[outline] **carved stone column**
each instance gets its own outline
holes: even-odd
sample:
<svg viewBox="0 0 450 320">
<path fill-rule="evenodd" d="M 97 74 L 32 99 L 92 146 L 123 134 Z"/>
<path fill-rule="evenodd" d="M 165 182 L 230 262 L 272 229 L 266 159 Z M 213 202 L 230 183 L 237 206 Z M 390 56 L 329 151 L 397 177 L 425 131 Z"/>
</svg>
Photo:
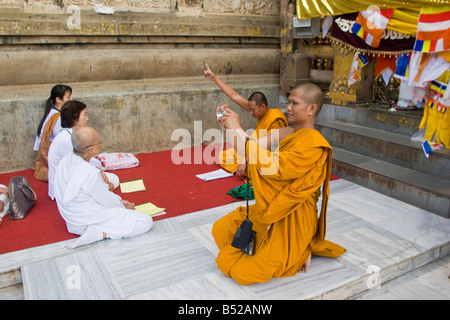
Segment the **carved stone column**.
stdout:
<svg viewBox="0 0 450 320">
<path fill-rule="evenodd" d="M 280 0 L 280 38 L 281 50 L 280 73 L 280 81 L 285 78 L 286 72 L 286 62 L 289 55 L 293 53 L 294 48 L 293 29 L 293 18 L 296 14 L 295 5 L 296 7 L 295 1 L 289 0 Z M 287 94 L 280 89 L 280 96 L 284 96 Z"/>
<path fill-rule="evenodd" d="M 179 0 L 177 1 L 176 2 L 176 7 L 177 13 L 184 15 L 199 15 L 203 14 L 203 8 L 202 10 L 203 0 Z"/>
<path fill-rule="evenodd" d="M 359 102 L 370 101 L 372 98 L 372 90 L 374 71 L 374 63 L 371 62 L 367 65 L 358 71 L 358 81 L 352 85 L 348 86 L 348 79 L 355 52 L 344 47 L 334 47 L 334 79 L 330 85 L 329 96 L 331 103 L 344 106 L 354 107 Z"/>
</svg>

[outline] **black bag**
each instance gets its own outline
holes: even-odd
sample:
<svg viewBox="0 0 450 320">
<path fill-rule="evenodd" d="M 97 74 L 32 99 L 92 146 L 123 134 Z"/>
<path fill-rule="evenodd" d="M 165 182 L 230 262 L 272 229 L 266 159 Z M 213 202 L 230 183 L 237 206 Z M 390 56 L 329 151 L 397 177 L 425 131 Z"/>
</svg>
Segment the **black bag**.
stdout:
<svg viewBox="0 0 450 320">
<path fill-rule="evenodd" d="M 36 194 L 30 186 L 26 178 L 22 176 L 16 176 L 11 179 L 8 187 L 8 191 L 10 200 L 9 214 L 9 218 L 12 220 L 21 219 L 25 218 L 31 209 L 35 205 L 37 198 Z"/>
</svg>

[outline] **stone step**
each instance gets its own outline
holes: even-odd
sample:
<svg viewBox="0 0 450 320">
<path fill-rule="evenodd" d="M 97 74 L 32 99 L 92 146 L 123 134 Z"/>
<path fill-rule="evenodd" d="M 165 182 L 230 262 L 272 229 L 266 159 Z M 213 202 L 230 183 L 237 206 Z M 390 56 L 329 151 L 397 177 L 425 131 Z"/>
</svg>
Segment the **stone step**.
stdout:
<svg viewBox="0 0 450 320">
<path fill-rule="evenodd" d="M 432 151 L 429 158 L 426 157 L 420 143 L 411 141 L 410 137 L 402 134 L 394 133 L 350 123 L 346 123 L 338 120 L 324 121 L 321 120 L 317 122 L 317 128 L 333 147 L 347 150 L 357 154 L 370 157 L 376 160 L 394 164 L 401 167 L 411 169 L 429 175 L 443 179 L 450 180 L 450 149 L 444 149 L 440 151 Z"/>
<path fill-rule="evenodd" d="M 147 234 L 131 239 L 101 241 L 75 250 L 65 249 L 67 241 L 1 255 L 0 263 L 0 278 L 4 271 L 20 268 L 25 299 L 182 299 L 206 300 L 225 299 L 262 300 L 281 299 L 350 299 L 366 291 L 374 290 L 393 279 L 450 254 L 450 220 L 441 217 L 345 180 L 340 179 L 331 182 L 327 219 L 327 239 L 348 249 L 340 258 L 313 257 L 310 270 L 305 274 L 273 279 L 265 283 L 242 286 L 220 273 L 214 260 L 217 254 L 217 248 L 211 235 L 212 226 L 215 221 L 246 202 L 238 202 L 155 222 L 152 230 Z"/>
<path fill-rule="evenodd" d="M 354 108 L 346 107 L 325 103 L 319 115 L 319 119 L 322 121 L 337 120 L 343 122 L 356 124 L 365 127 L 382 130 L 394 133 L 402 134 L 410 137 L 417 132 L 423 116 L 423 109 L 411 110 L 401 110 L 391 111 L 390 106 L 375 104 L 359 104 Z"/>
<path fill-rule="evenodd" d="M 365 104 L 361 105 L 356 105 L 353 123 L 366 127 L 368 127 L 394 133 L 402 134 L 410 137 L 417 132 L 423 116 L 423 109 L 411 110 L 406 111 L 402 110 L 393 111 L 389 111 L 389 107 L 384 107 L 374 104 Z M 337 118 L 337 120 L 345 121 L 347 119 L 341 119 Z"/>
<path fill-rule="evenodd" d="M 343 178 L 386 195 L 393 198 L 398 199 L 446 218 L 450 218 L 450 180 L 432 176 L 410 169 L 384 161 L 339 148 L 333 146 L 333 173 Z"/>
</svg>

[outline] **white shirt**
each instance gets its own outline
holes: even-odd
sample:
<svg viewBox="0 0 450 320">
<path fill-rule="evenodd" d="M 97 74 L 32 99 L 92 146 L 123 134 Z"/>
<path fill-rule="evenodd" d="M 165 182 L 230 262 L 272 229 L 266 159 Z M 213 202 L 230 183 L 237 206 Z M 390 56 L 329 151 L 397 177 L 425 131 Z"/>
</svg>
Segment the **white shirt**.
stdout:
<svg viewBox="0 0 450 320">
<path fill-rule="evenodd" d="M 79 156 L 72 153 L 65 156 L 61 161 L 56 171 L 54 192 L 60 214 L 66 222 L 68 231 L 72 233 L 82 235 L 90 224 L 96 229 L 107 234 L 121 237 L 129 235 L 133 230 L 138 216 L 138 212 L 134 210 L 126 209 L 121 202 L 121 198 L 117 195 L 109 191 L 108 186 L 101 177 L 100 170 L 84 160 Z"/>
<path fill-rule="evenodd" d="M 53 201 L 54 199 L 54 179 L 56 172 L 58 166 L 61 160 L 64 156 L 73 152 L 73 148 L 71 140 L 72 128 L 63 128 L 61 132 L 55 138 L 50 146 L 48 154 L 48 194 Z"/>
<path fill-rule="evenodd" d="M 56 110 L 58 109 L 52 108 L 46 118 L 41 129 L 40 135 L 36 137 L 33 149 L 34 151 L 38 151 L 41 140 L 43 130 L 45 126 L 45 125 L 52 115 L 60 111 Z M 53 141 L 54 139 L 62 129 L 61 124 L 61 118 L 58 118 L 58 119 L 53 128 L 52 134 L 50 138 L 49 137 L 49 141 Z"/>
</svg>

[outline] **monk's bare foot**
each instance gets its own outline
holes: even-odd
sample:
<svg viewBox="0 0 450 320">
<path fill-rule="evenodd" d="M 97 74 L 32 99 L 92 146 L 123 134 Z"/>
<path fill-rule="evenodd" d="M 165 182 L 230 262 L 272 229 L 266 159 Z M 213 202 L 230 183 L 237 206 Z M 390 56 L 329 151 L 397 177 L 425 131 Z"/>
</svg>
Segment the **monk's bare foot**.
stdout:
<svg viewBox="0 0 450 320">
<path fill-rule="evenodd" d="M 309 269 L 311 262 L 311 254 L 310 254 L 306 261 L 304 265 L 300 268 L 299 273 L 307 273 Z"/>
</svg>

